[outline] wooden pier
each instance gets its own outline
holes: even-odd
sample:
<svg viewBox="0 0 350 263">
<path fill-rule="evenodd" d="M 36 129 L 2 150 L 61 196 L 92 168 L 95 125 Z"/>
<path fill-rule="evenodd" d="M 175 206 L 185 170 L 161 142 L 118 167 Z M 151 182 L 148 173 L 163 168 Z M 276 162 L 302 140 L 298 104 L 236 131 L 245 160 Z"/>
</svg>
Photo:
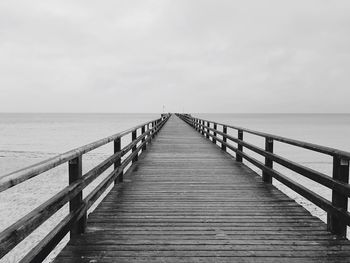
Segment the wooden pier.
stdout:
<svg viewBox="0 0 350 263">
<path fill-rule="evenodd" d="M 341 188 L 335 202 L 329 204 L 339 213 L 326 210 L 335 220 L 329 219 L 328 225 L 311 215 L 308 211 L 270 184 L 273 174 L 265 170 L 264 180 L 240 161 L 246 157 L 242 151 L 243 143 L 243 132 L 237 134 L 242 143 L 236 148 L 229 145 L 225 133 L 225 126 L 220 133 L 217 129 L 218 124 L 212 125 L 186 115 L 180 116 L 183 120 L 172 114 L 170 118 L 166 116 L 152 124 L 153 129 L 144 129 L 150 125 L 143 126 L 139 137 L 133 132 L 133 142 L 126 148 L 135 153 L 128 157 L 133 164 L 124 174 L 120 167 L 121 163 L 120 135 L 109 139 L 115 143 L 115 154 L 109 163 L 114 163 L 116 171 L 109 179 L 109 183 L 115 180 L 116 184 L 94 211 L 85 220 L 86 207 L 89 203 L 78 196 L 71 208 L 76 218 L 54 233 L 26 256 L 21 262 L 38 262 L 44 258 L 67 231 L 71 231 L 71 239 L 68 244 L 55 259 L 54 263 L 147 262 L 316 262 L 350 262 L 350 242 L 345 238 L 344 229 L 348 224 L 348 211 L 336 206 L 341 197 L 348 196 L 349 184 L 332 178 L 335 189 Z M 225 151 L 227 146 L 236 150 L 241 158 L 235 159 Z M 272 169 L 271 155 L 265 164 L 267 168 Z M 266 147 L 271 154 L 274 148 L 267 143 Z M 6 236 L 2 233 L 0 240 L 3 241 Z M 101 192 L 104 188 L 100 188 L 95 194 Z M 74 175 L 74 167 L 69 171 Z"/>
</svg>

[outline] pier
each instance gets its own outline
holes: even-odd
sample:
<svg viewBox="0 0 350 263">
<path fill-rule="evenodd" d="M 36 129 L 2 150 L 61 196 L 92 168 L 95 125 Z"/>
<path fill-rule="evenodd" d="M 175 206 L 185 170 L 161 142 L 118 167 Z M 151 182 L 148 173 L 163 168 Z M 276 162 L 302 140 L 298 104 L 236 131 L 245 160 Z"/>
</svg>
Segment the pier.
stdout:
<svg viewBox="0 0 350 263">
<path fill-rule="evenodd" d="M 1 192 L 66 162 L 69 168 L 69 186 L 11 226 L 0 233 L 1 258 L 12 249 L 65 204 L 70 203 L 70 214 L 32 250 L 20 262 L 42 262 L 66 234 L 70 232 L 70 241 L 55 259 L 54 263 L 141 262 L 329 262 L 350 262 L 350 241 L 346 239 L 346 231 L 350 223 L 350 214 L 348 210 L 348 199 L 350 195 L 349 176 L 349 153 L 339 150 L 197 118 L 187 114 L 165 114 L 160 118 L 58 156 L 0 178 Z M 329 155 L 333 158 L 333 175 L 329 176 L 288 160 L 274 152 L 274 141 L 290 144 L 305 149 Z M 327 200 L 272 168 L 275 162 L 333 190 L 331 200 Z M 310 214 L 307 210 L 272 185 L 272 180 L 279 181 L 327 212 L 328 216 L 327 224 Z M 113 143 L 114 151 L 109 158 L 85 174 L 82 174 L 82 155 L 107 143 Z M 113 170 L 90 194 L 83 198 L 82 190 L 112 165 Z M 246 132 L 266 139 L 264 150 L 243 140 Z M 114 187 L 89 215 L 87 211 L 110 185 Z M 243 148 L 252 150 L 266 158 L 263 163 L 248 155 Z M 245 165 L 242 160 L 246 160 L 262 170 L 262 177 Z M 121 139 L 125 136 L 130 136 L 131 142 L 122 148 Z M 230 135 L 227 129 L 236 130 L 237 136 Z M 228 153 L 228 149 L 234 152 L 234 156 Z"/>
</svg>

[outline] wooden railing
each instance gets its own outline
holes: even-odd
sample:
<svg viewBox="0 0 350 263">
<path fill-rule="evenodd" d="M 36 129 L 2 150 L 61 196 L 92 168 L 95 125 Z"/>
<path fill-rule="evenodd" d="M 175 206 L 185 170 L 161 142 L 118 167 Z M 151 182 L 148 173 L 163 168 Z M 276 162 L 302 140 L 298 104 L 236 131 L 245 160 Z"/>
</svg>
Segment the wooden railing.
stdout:
<svg viewBox="0 0 350 263">
<path fill-rule="evenodd" d="M 16 222 L 0 233 L 0 259 L 5 255 L 50 217 L 66 204 L 69 202 L 70 213 L 31 250 L 20 262 L 42 262 L 69 231 L 71 238 L 84 232 L 85 228 L 88 210 L 108 187 L 113 183 L 123 182 L 123 174 L 130 164 L 136 162 L 140 153 L 146 150 L 147 145 L 158 132 L 169 118 L 169 114 L 162 114 L 161 118 L 145 123 L 122 132 L 81 147 L 62 154 L 42 162 L 4 176 L 0 177 L 0 192 L 4 191 L 10 188 L 53 168 L 62 164 L 67 163 L 69 168 L 69 185 L 40 206 L 36 208 Z M 114 142 L 114 154 L 92 169 L 83 175 L 82 172 L 82 156 L 86 153 L 109 143 Z M 110 173 L 83 199 L 82 193 L 83 189 L 105 171 L 114 164 L 114 170 Z M 121 138 L 131 134 L 131 142 L 126 146 L 121 149 Z M 127 153 L 131 153 L 123 161 L 122 159 Z"/>
<path fill-rule="evenodd" d="M 192 117 L 190 114 L 175 114 L 207 138 L 212 138 L 213 144 L 219 142 L 222 150 L 226 151 L 227 148 L 235 152 L 236 161 L 240 162 L 244 159 L 262 170 L 262 180 L 267 183 L 272 183 L 272 178 L 274 178 L 327 212 L 327 227 L 329 231 L 341 237 L 346 237 L 347 228 L 350 224 L 350 214 L 348 210 L 348 198 L 350 197 L 349 174 L 349 167 L 350 153 L 335 149 L 305 142 L 243 128 Z M 328 155 L 333 157 L 333 172 L 332 177 L 287 159 L 273 152 L 274 141 L 280 142 Z M 274 162 L 279 164 L 332 190 L 332 200 L 330 201 L 277 171 L 272 167 Z M 251 134 L 265 138 L 265 150 L 243 140 L 243 133 Z M 264 157 L 265 161 L 264 163 L 242 151 L 244 147 Z M 227 129 L 234 129 L 237 133 L 237 138 L 228 134 Z M 235 142 L 237 147 L 233 146 L 230 142 Z M 217 126 L 221 127 L 220 131 Z M 221 135 L 219 139 L 217 135 Z"/>
</svg>

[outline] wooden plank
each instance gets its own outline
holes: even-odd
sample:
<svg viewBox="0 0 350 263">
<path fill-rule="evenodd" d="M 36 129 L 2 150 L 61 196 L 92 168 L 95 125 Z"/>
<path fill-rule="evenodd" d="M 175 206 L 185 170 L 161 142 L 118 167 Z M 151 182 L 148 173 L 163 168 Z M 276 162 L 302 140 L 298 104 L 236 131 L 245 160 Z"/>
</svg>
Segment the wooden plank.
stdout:
<svg viewBox="0 0 350 263">
<path fill-rule="evenodd" d="M 225 263 L 230 263 L 238 261 L 244 263 L 248 262 L 250 263 L 254 262 L 255 263 L 267 262 L 269 263 L 273 262 L 284 263 L 308 263 L 312 262 L 325 263 L 329 262 L 329 257 L 306 258 L 294 258 L 268 257 L 259 257 L 239 258 L 234 259 L 226 257 L 220 257 L 216 256 L 212 257 L 202 257 L 200 256 L 196 257 L 196 261 L 189 261 L 189 257 L 180 256 L 178 257 L 149 257 L 145 258 L 139 257 L 133 257 L 132 259 L 129 257 L 118 257 L 118 263 L 127 263 L 131 262 L 138 263 L 147 263 L 151 262 L 158 263 L 177 263 L 200 262 Z M 115 263 L 115 259 L 108 257 L 101 257 L 96 260 L 96 257 L 89 257 L 81 258 L 77 256 L 73 257 L 68 257 L 70 258 L 63 257 L 55 262 L 72 263 L 92 263 L 96 262 L 103 263 Z M 334 261 L 341 263 L 349 263 L 344 259 L 337 258 Z"/>
<path fill-rule="evenodd" d="M 264 184 L 259 176 L 240 163 L 234 162 L 232 158 L 198 133 L 190 126 L 173 116 L 166 124 L 147 151 L 134 166 L 134 170 L 124 178 L 124 182 L 115 186 L 93 213 L 89 215 L 86 233 L 70 241 L 54 262 L 214 262 L 350 262 L 350 241 L 340 240 L 326 230 L 326 225 L 273 186 Z"/>
</svg>

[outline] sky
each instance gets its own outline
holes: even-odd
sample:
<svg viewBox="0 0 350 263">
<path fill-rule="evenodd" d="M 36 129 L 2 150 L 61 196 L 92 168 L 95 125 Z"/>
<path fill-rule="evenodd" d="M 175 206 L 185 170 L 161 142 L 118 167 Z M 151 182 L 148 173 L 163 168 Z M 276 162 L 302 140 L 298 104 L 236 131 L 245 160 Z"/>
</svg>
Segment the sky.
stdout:
<svg viewBox="0 0 350 263">
<path fill-rule="evenodd" d="M 0 0 L 0 112 L 163 112 L 163 104 L 166 111 L 174 112 L 207 113 L 350 113 L 350 1 L 308 0 L 240 0 L 159 0 L 155 1 L 141 0 L 101 0 L 97 1 L 85 0 L 21 0 Z"/>
</svg>

